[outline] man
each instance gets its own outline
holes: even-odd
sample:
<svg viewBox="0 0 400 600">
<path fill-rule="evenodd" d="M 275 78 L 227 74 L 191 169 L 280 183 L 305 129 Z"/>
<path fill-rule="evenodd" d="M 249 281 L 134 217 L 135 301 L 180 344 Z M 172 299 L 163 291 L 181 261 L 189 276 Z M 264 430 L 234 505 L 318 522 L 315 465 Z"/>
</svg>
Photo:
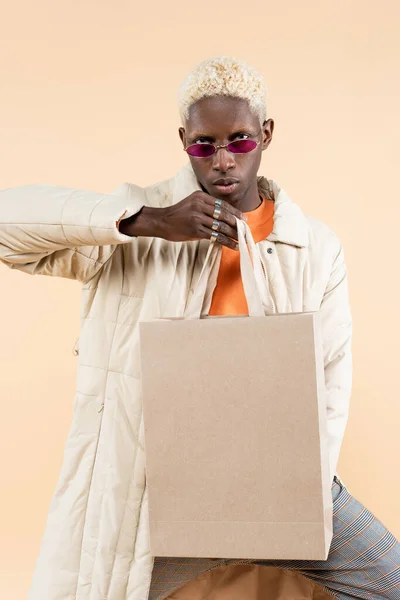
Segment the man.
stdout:
<svg viewBox="0 0 400 600">
<path fill-rule="evenodd" d="M 0 259 L 7 265 L 25 272 L 73 278 L 82 282 L 82 326 L 74 413 L 57 489 L 54 494 L 29 600 L 160 600 L 199 574 L 238 561 L 205 559 L 155 559 L 149 553 L 147 502 L 141 402 L 138 321 L 157 317 L 182 315 L 193 284 L 197 279 L 210 243 L 218 243 L 222 253 L 218 279 L 208 309 L 211 314 L 246 314 L 247 309 L 238 269 L 236 217 L 247 219 L 258 248 L 271 305 L 276 312 L 320 310 L 323 328 L 330 467 L 334 508 L 334 535 L 328 561 L 248 561 L 296 570 L 321 584 L 338 598 L 400 598 L 400 545 L 385 527 L 349 493 L 335 472 L 347 420 L 351 381 L 351 319 L 347 289 L 347 274 L 340 240 L 326 225 L 305 216 L 276 183 L 257 175 L 262 153 L 272 140 L 273 122 L 267 118 L 263 78 L 247 65 L 228 56 L 203 62 L 185 79 L 179 99 L 182 124 L 179 134 L 190 161 L 174 178 L 143 188 L 133 184 L 122 184 L 111 196 L 53 186 L 25 186 L 0 192 Z"/>
</svg>

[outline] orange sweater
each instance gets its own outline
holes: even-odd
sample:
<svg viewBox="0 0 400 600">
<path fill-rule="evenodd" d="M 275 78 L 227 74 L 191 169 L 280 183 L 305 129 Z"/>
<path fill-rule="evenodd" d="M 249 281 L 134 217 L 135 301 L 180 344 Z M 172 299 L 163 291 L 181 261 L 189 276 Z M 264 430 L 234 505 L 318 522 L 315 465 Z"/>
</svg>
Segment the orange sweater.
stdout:
<svg viewBox="0 0 400 600">
<path fill-rule="evenodd" d="M 209 313 L 211 315 L 244 315 L 248 314 L 248 309 L 240 273 L 240 259 L 239 252 L 235 251 L 223 246 L 220 267 Z M 271 233 L 273 228 L 274 202 L 263 198 L 261 205 L 251 212 L 245 213 L 248 219 L 247 223 L 249 226 L 256 243 L 264 239 Z"/>
</svg>

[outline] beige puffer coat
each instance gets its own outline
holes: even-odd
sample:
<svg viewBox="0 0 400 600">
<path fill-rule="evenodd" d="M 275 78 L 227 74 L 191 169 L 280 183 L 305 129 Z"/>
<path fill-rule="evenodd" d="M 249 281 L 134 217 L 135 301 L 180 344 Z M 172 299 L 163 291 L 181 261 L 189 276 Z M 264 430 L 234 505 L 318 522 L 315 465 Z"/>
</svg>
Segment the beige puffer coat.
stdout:
<svg viewBox="0 0 400 600">
<path fill-rule="evenodd" d="M 200 187 L 189 162 L 172 178 L 145 188 L 126 182 L 109 195 L 48 185 L 31 185 L 2 190 L 0 194 L 0 260 L 10 267 L 24 272 L 77 279 L 82 283 L 81 328 L 76 390 L 73 418 L 66 444 L 60 477 L 52 500 L 43 541 L 28 600 L 147 600 L 153 563 L 150 555 L 142 419 L 138 321 L 163 316 L 166 304 L 175 308 L 175 315 L 182 315 L 187 299 L 200 271 L 209 241 L 174 243 L 157 238 L 132 238 L 121 234 L 117 228 L 118 220 L 134 215 L 143 205 L 166 206 L 181 200 Z M 306 216 L 272 181 L 275 197 L 275 225 L 269 237 L 257 245 L 268 275 L 272 302 L 276 312 L 321 311 L 324 343 L 325 371 L 331 480 L 335 472 L 347 420 L 351 385 L 351 315 L 348 301 L 347 278 L 342 246 L 336 235 L 324 224 Z"/>
</svg>

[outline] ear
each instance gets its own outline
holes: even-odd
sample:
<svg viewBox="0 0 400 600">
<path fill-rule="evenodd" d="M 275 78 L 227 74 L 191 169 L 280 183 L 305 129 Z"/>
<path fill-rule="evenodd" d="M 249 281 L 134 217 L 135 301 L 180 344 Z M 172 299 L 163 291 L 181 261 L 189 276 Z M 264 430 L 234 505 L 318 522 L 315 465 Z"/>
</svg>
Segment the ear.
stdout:
<svg viewBox="0 0 400 600">
<path fill-rule="evenodd" d="M 262 150 L 263 150 L 267 149 L 272 140 L 273 133 L 274 129 L 274 121 L 271 119 L 266 120 L 268 121 L 264 121 L 262 128 L 263 134 Z"/>
<path fill-rule="evenodd" d="M 185 129 L 182 127 L 180 127 L 179 130 L 179 136 L 182 142 L 184 149 L 186 146 L 186 136 Z"/>
</svg>

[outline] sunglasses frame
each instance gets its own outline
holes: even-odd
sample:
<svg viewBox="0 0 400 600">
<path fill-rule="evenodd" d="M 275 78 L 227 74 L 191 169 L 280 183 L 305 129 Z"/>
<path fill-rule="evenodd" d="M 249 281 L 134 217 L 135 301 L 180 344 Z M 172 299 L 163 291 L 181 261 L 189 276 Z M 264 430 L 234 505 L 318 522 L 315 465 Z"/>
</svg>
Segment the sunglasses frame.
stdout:
<svg viewBox="0 0 400 600">
<path fill-rule="evenodd" d="M 207 156 L 201 157 L 203 156 L 198 156 L 188 155 L 197 158 L 209 158 L 215 154 L 216 154 L 219 149 L 224 148 L 233 154 L 247 154 L 250 152 L 254 151 L 261 142 L 261 140 L 255 142 L 255 140 L 236 140 L 239 141 L 253 141 L 257 144 L 255 147 L 247 152 L 233 152 L 229 150 L 229 146 L 233 143 L 235 143 L 235 139 L 234 141 L 224 145 L 218 145 L 212 142 L 209 142 L 201 144 L 197 143 L 191 144 L 185 148 L 182 149 L 186 152 L 190 147 L 195 146 L 209 145 L 214 147 L 214 152 Z M 260 134 L 262 130 L 255 136 L 256 138 Z"/>
</svg>

